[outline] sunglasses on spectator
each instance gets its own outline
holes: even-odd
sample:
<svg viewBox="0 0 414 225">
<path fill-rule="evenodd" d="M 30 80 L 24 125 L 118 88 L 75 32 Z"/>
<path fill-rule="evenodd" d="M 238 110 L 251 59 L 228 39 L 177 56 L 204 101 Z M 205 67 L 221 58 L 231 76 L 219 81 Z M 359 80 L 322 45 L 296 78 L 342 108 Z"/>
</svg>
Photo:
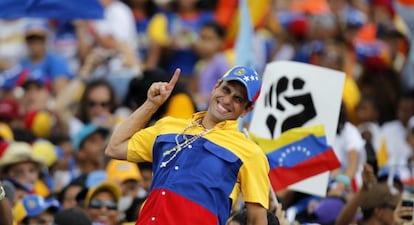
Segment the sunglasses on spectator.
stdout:
<svg viewBox="0 0 414 225">
<path fill-rule="evenodd" d="M 25 38 L 26 42 L 31 42 L 40 41 L 44 42 L 46 38 L 44 36 L 36 35 L 30 35 Z"/>
<path fill-rule="evenodd" d="M 117 203 L 113 201 L 97 200 L 93 200 L 89 202 L 88 208 L 95 209 L 101 209 L 103 207 L 107 208 L 109 210 L 117 210 L 118 208 Z"/>
<path fill-rule="evenodd" d="M 110 103 L 110 102 L 105 101 L 101 102 L 95 101 L 88 101 L 87 103 L 89 107 L 93 108 L 94 107 L 98 106 L 98 105 L 104 108 L 109 107 Z"/>
</svg>

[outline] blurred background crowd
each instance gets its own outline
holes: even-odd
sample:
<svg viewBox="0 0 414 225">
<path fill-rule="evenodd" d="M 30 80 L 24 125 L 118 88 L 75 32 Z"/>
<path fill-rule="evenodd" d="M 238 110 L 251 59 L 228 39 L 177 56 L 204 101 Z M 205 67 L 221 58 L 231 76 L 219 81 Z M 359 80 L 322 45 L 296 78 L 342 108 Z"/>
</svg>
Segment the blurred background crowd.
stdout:
<svg viewBox="0 0 414 225">
<path fill-rule="evenodd" d="M 0 20 L 0 177 L 13 209 L 16 224 L 52 224 L 53 218 L 71 224 L 90 223 L 111 225 L 134 222 L 151 184 L 151 163 L 134 164 L 105 158 L 104 150 L 107 139 L 114 127 L 145 101 L 148 87 L 154 81 L 168 81 L 175 68 L 181 68 L 182 76 L 171 97 L 157 112 L 148 125 L 165 116 L 189 118 L 195 111 L 206 110 L 210 92 L 215 83 L 235 62 L 234 46 L 237 39 L 237 0 L 100 0 L 104 8 L 104 18 L 99 20 L 70 20 L 27 18 Z M 278 212 L 280 222 L 333 224 L 347 204 L 368 184 L 362 168 L 367 162 L 377 181 L 391 183 L 407 198 L 414 192 L 414 56 L 412 31 L 414 31 L 414 2 L 409 0 L 253 0 L 248 2 L 254 27 L 253 52 L 256 70 L 262 74 L 267 63 L 279 60 L 289 60 L 307 63 L 346 72 L 342 106 L 334 149 L 343 167 L 333 172 L 325 198 L 285 190 L 275 193 L 287 214 Z M 369 192 L 370 196 L 362 194 L 366 204 L 361 208 L 390 210 L 389 215 L 380 215 L 385 225 L 400 221 L 398 215 L 399 203 L 388 189 L 380 187 L 378 191 Z M 380 216 L 373 212 L 367 217 L 361 210 L 348 223 Z M 243 212 L 241 206 L 235 206 L 235 216 Z M 228 223 L 243 224 L 242 220 Z M 278 208 L 273 206 L 272 213 Z"/>
</svg>

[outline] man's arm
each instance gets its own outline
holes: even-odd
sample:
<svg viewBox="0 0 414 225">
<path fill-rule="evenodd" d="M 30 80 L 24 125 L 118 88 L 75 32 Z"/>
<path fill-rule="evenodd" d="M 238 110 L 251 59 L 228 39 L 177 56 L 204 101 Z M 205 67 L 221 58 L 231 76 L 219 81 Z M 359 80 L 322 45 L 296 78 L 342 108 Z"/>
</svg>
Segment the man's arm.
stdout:
<svg viewBox="0 0 414 225">
<path fill-rule="evenodd" d="M 247 225 L 267 225 L 267 210 L 261 205 L 257 203 L 252 203 L 246 202 L 247 216 Z"/>
<path fill-rule="evenodd" d="M 133 135 L 140 130 L 144 128 L 151 117 L 166 100 L 167 100 L 179 78 L 180 73 L 180 69 L 177 69 L 174 74 L 170 82 L 157 82 L 152 84 L 148 91 L 147 99 L 142 106 L 141 106 L 134 112 L 118 127 L 114 131 L 105 150 L 105 154 L 113 158 L 124 160 L 127 158 L 127 154 L 128 142 Z"/>
</svg>

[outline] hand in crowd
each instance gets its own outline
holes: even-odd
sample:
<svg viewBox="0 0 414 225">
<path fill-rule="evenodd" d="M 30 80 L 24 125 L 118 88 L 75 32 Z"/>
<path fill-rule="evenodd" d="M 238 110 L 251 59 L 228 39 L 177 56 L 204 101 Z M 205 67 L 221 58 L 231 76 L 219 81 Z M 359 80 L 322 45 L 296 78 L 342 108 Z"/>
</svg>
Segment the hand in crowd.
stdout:
<svg viewBox="0 0 414 225">
<path fill-rule="evenodd" d="M 377 179 L 374 173 L 374 171 L 372 167 L 368 164 L 365 164 L 363 169 L 362 176 L 363 182 L 362 189 L 365 190 L 369 190 L 372 185 L 376 183 L 377 183 Z"/>
<path fill-rule="evenodd" d="M 285 210 L 282 209 L 282 204 L 277 204 L 276 207 L 275 212 L 274 212 L 279 221 L 279 224 L 282 225 L 287 225 L 289 224 L 286 218 L 285 214 Z"/>
<path fill-rule="evenodd" d="M 412 219 L 412 217 L 414 212 L 412 207 L 403 206 L 400 204 L 399 203 L 397 207 L 394 211 L 394 220 L 396 225 L 401 225 L 408 222 L 411 222 L 411 220 L 403 219 L 403 217 L 407 217 L 411 216 Z"/>
</svg>

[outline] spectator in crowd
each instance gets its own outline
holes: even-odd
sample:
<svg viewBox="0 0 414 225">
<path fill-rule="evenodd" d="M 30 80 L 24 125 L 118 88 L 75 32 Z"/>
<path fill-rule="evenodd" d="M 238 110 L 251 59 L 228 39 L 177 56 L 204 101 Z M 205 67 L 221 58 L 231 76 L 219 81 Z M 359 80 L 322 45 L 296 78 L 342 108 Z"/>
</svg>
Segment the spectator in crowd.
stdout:
<svg viewBox="0 0 414 225">
<path fill-rule="evenodd" d="M 98 126 L 94 124 L 87 124 L 73 139 L 73 145 L 76 152 L 76 161 L 78 166 L 79 172 L 79 176 L 75 180 L 87 186 L 88 175 L 93 172 L 103 170 L 105 169 L 105 160 L 104 151 L 106 143 L 106 138 L 110 131 L 106 128 Z"/>
<path fill-rule="evenodd" d="M 93 223 L 101 224 L 114 225 L 120 225 L 119 217 L 120 213 L 118 209 L 118 203 L 120 199 L 121 195 L 121 191 L 115 184 L 109 183 L 104 182 L 95 187 L 90 189 L 88 192 L 85 200 L 86 212 L 89 217 Z"/>
<path fill-rule="evenodd" d="M 85 187 L 82 183 L 78 182 L 71 182 L 63 188 L 57 196 L 57 200 L 60 202 L 62 210 L 63 209 L 67 209 L 74 208 L 79 206 L 79 204 L 76 199 L 76 197 Z"/>
<path fill-rule="evenodd" d="M 30 76 L 34 79 L 42 79 L 51 82 L 52 93 L 57 94 L 64 88 L 72 77 L 67 64 L 62 58 L 52 52 L 48 47 L 48 41 L 50 30 L 46 22 L 41 20 L 28 23 L 26 30 L 25 38 L 28 49 L 28 57 L 21 61 L 21 65 L 29 71 Z"/>
<path fill-rule="evenodd" d="M 379 109 L 378 104 L 375 98 L 371 96 L 362 96 L 362 97 L 356 109 L 356 118 L 358 122 L 358 129 L 362 136 L 365 141 L 365 147 L 367 158 L 367 162 L 374 168 L 374 172 L 378 171 L 378 164 L 384 165 L 384 162 L 378 162 L 377 155 L 379 155 L 382 147 L 383 149 L 385 144 L 382 134 L 381 129 L 379 122 Z"/>
<path fill-rule="evenodd" d="M 195 43 L 197 39 L 200 28 L 206 21 L 213 21 L 213 14 L 199 6 L 197 1 L 193 0 L 179 0 L 172 3 L 174 9 L 170 12 L 162 12 L 155 14 L 150 23 L 148 29 L 148 34 L 152 43 L 149 53 L 148 59 L 146 64 L 147 68 L 154 68 L 159 66 L 165 69 L 171 74 L 174 72 L 175 68 L 182 67 L 182 82 L 184 82 L 187 88 L 191 88 L 192 85 L 196 85 L 194 78 L 194 67 L 197 60 L 197 56 L 193 49 Z"/>
<path fill-rule="evenodd" d="M 410 157 L 412 153 L 411 148 L 408 143 L 407 139 L 409 132 L 410 123 L 410 119 L 414 114 L 414 98 L 411 94 L 407 94 L 401 96 L 398 102 L 397 111 L 397 119 L 388 122 L 383 124 L 382 129 L 382 133 L 384 136 L 386 145 L 378 155 L 383 157 L 379 159 L 380 163 L 380 167 L 387 167 L 392 168 L 399 172 L 402 180 L 408 179 L 411 173 L 407 164 Z"/>
<path fill-rule="evenodd" d="M 341 107 L 337 129 L 337 133 L 333 144 L 333 148 L 338 159 L 341 163 L 341 168 L 333 172 L 333 176 L 335 177 L 341 174 L 346 176 L 343 177 L 350 180 L 346 183 L 352 184 L 352 189 L 357 190 L 362 184 L 362 172 L 366 159 L 365 148 L 364 150 L 365 143 L 361 135 L 355 125 L 354 125 L 348 121 L 345 108 L 342 103 Z"/>
<path fill-rule="evenodd" d="M 126 43 L 129 47 L 135 51 L 137 50 L 137 35 L 135 27 L 134 18 L 131 9 L 126 5 L 122 2 L 118 0 L 100 0 L 100 2 L 104 8 L 104 19 L 93 22 L 92 27 L 92 34 L 95 39 L 96 44 L 105 48 L 110 49 L 116 49 L 118 44 L 122 42 Z"/>
<path fill-rule="evenodd" d="M 115 159 L 111 159 L 108 163 L 106 169 L 107 175 L 107 181 L 115 184 L 119 186 L 121 190 L 122 196 L 118 204 L 120 212 L 124 213 L 124 220 L 128 222 L 135 222 L 137 218 L 140 204 L 142 202 L 140 198 L 142 198 L 142 191 L 143 191 L 141 183 L 142 178 L 138 168 L 137 164 L 130 162 Z"/>
<path fill-rule="evenodd" d="M 100 126 L 110 129 L 118 122 L 114 115 L 117 106 L 115 94 L 112 88 L 109 83 L 105 80 L 94 80 L 87 84 L 79 102 L 79 106 L 75 115 L 69 122 L 69 133 L 72 138 L 87 124 L 94 123 Z"/>
<path fill-rule="evenodd" d="M 138 52 L 139 58 L 145 62 L 149 53 L 148 51 L 150 47 L 150 43 L 147 32 L 149 22 L 155 13 L 156 13 L 160 10 L 157 7 L 155 2 L 150 0 L 123 0 L 131 9 L 134 16 L 138 42 Z"/>
<path fill-rule="evenodd" d="M 51 225 L 53 224 L 54 216 L 59 210 L 60 205 L 56 199 L 50 198 L 44 198 L 40 196 L 36 195 L 29 195 L 26 196 L 14 206 L 13 211 L 14 219 L 17 225 L 27 225 L 40 224 Z"/>
<path fill-rule="evenodd" d="M 47 186 L 39 179 L 41 170 L 44 165 L 41 159 L 37 158 L 33 155 L 32 147 L 28 144 L 23 142 L 13 142 L 9 144 L 0 160 L 0 170 L 3 179 L 7 179 L 12 181 L 19 185 L 22 189 L 26 191 L 26 194 L 32 193 L 36 193 L 42 196 L 47 196 L 49 193 Z"/>
<path fill-rule="evenodd" d="M 367 191 L 363 193 L 361 197 L 361 203 L 360 205 L 363 217 L 362 220 L 362 224 L 374 224 L 378 222 L 376 221 L 381 221 L 381 223 L 388 225 L 394 224 L 394 213 L 400 201 L 401 196 L 399 192 L 394 188 L 390 187 L 386 184 L 376 184 Z"/>
<path fill-rule="evenodd" d="M 212 22 L 205 22 L 200 29 L 200 34 L 195 46 L 196 51 L 200 59 L 199 60 L 196 65 L 196 73 L 198 84 L 193 86 L 197 87 L 197 89 L 193 91 L 198 110 L 206 110 L 208 101 L 210 94 L 210 92 L 214 85 L 214 81 L 220 78 L 230 67 L 226 57 L 223 52 L 225 33 L 224 29 L 217 23 L 210 21 Z"/>
</svg>

